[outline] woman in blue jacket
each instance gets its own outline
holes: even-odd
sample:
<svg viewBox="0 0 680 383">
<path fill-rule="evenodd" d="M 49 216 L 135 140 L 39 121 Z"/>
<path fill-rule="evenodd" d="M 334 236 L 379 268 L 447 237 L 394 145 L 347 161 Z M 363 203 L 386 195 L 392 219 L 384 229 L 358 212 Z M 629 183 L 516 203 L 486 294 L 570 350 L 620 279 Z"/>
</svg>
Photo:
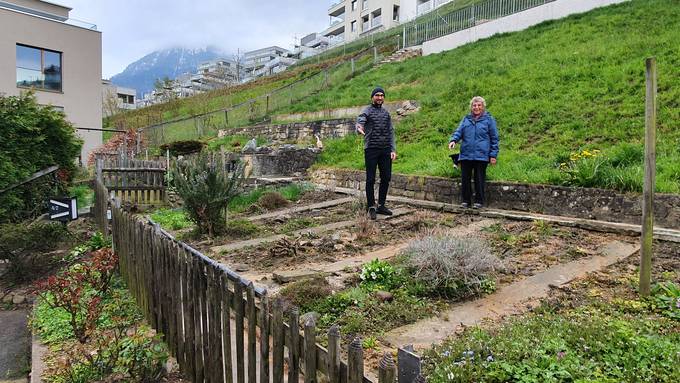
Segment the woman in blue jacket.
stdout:
<svg viewBox="0 0 680 383">
<path fill-rule="evenodd" d="M 471 113 L 465 116 L 449 140 L 449 149 L 453 149 L 457 143 L 461 143 L 460 148 L 459 163 L 461 167 L 462 186 L 461 191 L 461 207 L 467 208 L 471 205 L 472 199 L 471 180 L 474 172 L 475 191 L 473 208 L 481 208 L 485 200 L 484 194 L 486 170 L 488 163 L 495 165 L 499 149 L 499 139 L 495 120 L 486 110 L 486 103 L 482 97 L 476 96 L 470 102 Z"/>
</svg>

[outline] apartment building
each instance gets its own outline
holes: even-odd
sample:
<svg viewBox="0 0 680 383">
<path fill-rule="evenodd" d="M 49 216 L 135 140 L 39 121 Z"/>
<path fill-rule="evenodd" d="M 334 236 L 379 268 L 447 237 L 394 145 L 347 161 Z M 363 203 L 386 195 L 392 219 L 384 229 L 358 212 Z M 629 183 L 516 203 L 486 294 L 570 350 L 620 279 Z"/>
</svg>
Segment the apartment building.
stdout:
<svg viewBox="0 0 680 383">
<path fill-rule="evenodd" d="M 321 34 L 329 39 L 330 45 L 335 45 L 357 39 L 373 33 L 389 29 L 433 10 L 445 4 L 457 0 L 333 0 L 332 4 L 328 10 L 329 27 Z"/>
<path fill-rule="evenodd" d="M 311 33 L 302 38 L 299 45 L 296 45 L 295 50 L 293 53 L 296 58 L 302 59 L 313 56 L 320 53 L 328 48 L 329 44 L 329 39 L 319 33 Z"/>
<path fill-rule="evenodd" d="M 245 79 L 248 80 L 269 75 L 280 72 L 292 65 L 296 62 L 292 53 L 286 49 L 276 46 L 272 46 L 252 51 L 245 52 L 243 58 L 244 64 Z"/>
<path fill-rule="evenodd" d="M 11 97 L 32 90 L 40 104 L 50 105 L 64 113 L 67 119 L 78 128 L 77 133 L 84 141 L 81 157 L 81 163 L 86 163 L 88 152 L 102 144 L 102 132 L 88 129 L 102 129 L 102 43 L 101 34 L 94 25 L 68 18 L 71 8 L 50 2 L 37 0 L 0 0 L 0 92 Z"/>
<path fill-rule="evenodd" d="M 399 24 L 400 20 L 401 10 L 400 0 L 341 0 L 330 6 L 328 13 L 330 20 L 330 26 L 321 35 L 328 37 L 331 45 L 335 45 L 344 42 L 348 42 L 369 34 L 391 28 Z"/>
<path fill-rule="evenodd" d="M 103 79 L 102 82 L 102 112 L 104 117 L 110 116 L 119 112 L 119 111 L 136 109 L 136 89 L 121 87 L 114 84 L 109 80 Z"/>
</svg>

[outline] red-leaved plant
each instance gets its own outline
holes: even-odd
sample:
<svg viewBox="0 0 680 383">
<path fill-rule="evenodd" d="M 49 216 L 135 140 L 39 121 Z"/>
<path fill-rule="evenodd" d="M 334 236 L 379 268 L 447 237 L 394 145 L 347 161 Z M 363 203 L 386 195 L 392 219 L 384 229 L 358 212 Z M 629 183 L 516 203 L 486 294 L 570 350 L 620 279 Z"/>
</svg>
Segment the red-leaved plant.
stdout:
<svg viewBox="0 0 680 383">
<path fill-rule="evenodd" d="M 77 264 L 58 274 L 39 281 L 35 285 L 35 290 L 42 300 L 52 307 L 64 309 L 70 316 L 69 322 L 76 338 L 80 343 L 85 343 L 92 334 L 102 310 L 102 300 L 108 291 L 112 275 L 117 263 L 117 257 L 110 248 L 103 248 L 91 253 L 89 257 L 82 264 Z"/>
</svg>

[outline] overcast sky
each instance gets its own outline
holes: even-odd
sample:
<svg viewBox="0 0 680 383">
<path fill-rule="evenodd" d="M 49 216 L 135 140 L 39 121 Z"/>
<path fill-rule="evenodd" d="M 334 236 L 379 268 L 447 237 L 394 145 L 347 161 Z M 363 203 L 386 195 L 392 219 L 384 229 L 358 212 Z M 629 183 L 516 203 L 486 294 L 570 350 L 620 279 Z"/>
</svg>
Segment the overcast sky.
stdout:
<svg viewBox="0 0 680 383">
<path fill-rule="evenodd" d="M 227 52 L 250 50 L 277 45 L 291 50 L 295 36 L 299 39 L 309 33 L 322 31 L 328 26 L 329 18 L 326 12 L 334 0 L 100 0 L 51 0 L 73 8 L 69 17 L 96 24 L 102 34 L 103 52 L 102 77 L 108 78 L 124 70 L 127 65 L 155 50 L 177 46 L 196 48 L 211 45 L 221 48 Z"/>
</svg>

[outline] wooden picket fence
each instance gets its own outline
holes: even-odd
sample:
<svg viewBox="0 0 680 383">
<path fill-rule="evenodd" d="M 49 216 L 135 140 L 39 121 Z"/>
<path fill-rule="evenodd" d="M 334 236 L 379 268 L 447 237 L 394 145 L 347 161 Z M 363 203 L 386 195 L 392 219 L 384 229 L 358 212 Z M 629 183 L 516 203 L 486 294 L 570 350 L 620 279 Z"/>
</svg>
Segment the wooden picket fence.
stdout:
<svg viewBox="0 0 680 383">
<path fill-rule="evenodd" d="M 123 209 L 119 198 L 111 197 L 107 189 L 100 180 L 96 180 L 95 219 L 102 230 L 112 236 L 114 250 L 119 257 L 121 274 L 148 321 L 163 337 L 185 376 L 195 382 L 243 383 L 248 382 L 272 383 L 295 382 L 316 383 L 321 373 L 332 383 L 374 383 L 369 377 L 365 376 L 362 344 L 360 338 L 355 338 L 348 347 L 348 362 L 341 361 L 341 345 L 339 328 L 335 326 L 328 331 L 328 349 L 316 343 L 316 328 L 313 318 L 309 317 L 300 329 L 300 316 L 297 307 L 284 312 L 281 299 L 270 301 L 266 289 L 257 288 L 249 281 L 178 240 L 155 224 Z M 396 383 L 397 367 L 391 355 L 387 352 L 380 363 L 378 383 Z M 421 376 L 400 382 L 424 382 Z"/>
<path fill-rule="evenodd" d="M 166 162 L 134 159 L 121 154 L 105 155 L 98 154 L 95 160 L 95 168 L 96 178 L 101 181 L 108 190 L 114 194 L 118 199 L 138 205 L 156 205 L 162 203 L 165 199 Z"/>
</svg>

